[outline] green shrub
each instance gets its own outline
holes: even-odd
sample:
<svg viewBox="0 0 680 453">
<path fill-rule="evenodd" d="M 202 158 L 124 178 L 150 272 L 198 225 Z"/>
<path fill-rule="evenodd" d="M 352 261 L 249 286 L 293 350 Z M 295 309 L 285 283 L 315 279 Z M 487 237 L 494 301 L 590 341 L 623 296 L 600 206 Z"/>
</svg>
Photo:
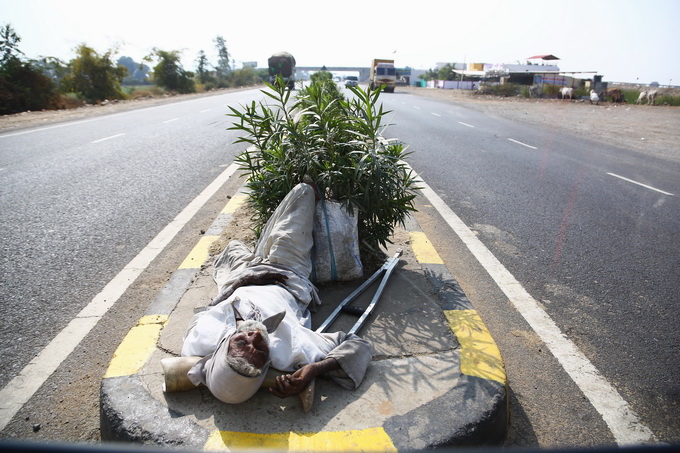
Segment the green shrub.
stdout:
<svg viewBox="0 0 680 453">
<path fill-rule="evenodd" d="M 362 244 L 362 257 L 380 255 L 379 247 L 388 244 L 396 224 L 402 224 L 409 213 L 415 210 L 413 202 L 418 189 L 415 178 L 403 161 L 409 154 L 402 143 L 387 143 L 381 136 L 383 118 L 388 112 L 378 105 L 380 90 L 370 91 L 352 87 L 353 97 L 349 100 L 333 94 L 325 83 L 314 83 L 299 92 L 297 99 L 293 99 L 282 78 L 278 77 L 275 83 L 262 91 L 273 105 L 262 102 L 243 106 L 241 111 L 231 107 L 231 116 L 237 119 L 230 129 L 246 133 L 235 141 L 252 145 L 236 159 L 247 179 L 246 185 L 250 191 L 250 203 L 254 210 L 255 231 L 257 235 L 284 196 L 307 175 L 316 183 L 323 197 L 340 201 L 351 212 L 358 212 L 359 239 Z"/>
<path fill-rule="evenodd" d="M 125 96 L 121 89 L 121 83 L 127 72 L 125 67 L 117 65 L 112 59 L 113 51 L 110 50 L 101 55 L 93 49 L 84 44 L 80 44 L 76 49 L 77 57 L 69 63 L 69 71 L 63 80 L 64 87 L 68 90 L 76 93 L 88 103 L 95 103 L 108 99 L 124 99 Z"/>
<path fill-rule="evenodd" d="M 680 106 L 680 97 L 667 94 L 662 94 L 661 96 L 657 96 L 656 101 L 656 105 Z"/>
<path fill-rule="evenodd" d="M 590 88 L 583 87 L 579 87 L 574 89 L 574 99 L 578 99 L 584 96 L 589 98 L 590 94 Z"/>
<path fill-rule="evenodd" d="M 562 87 L 557 85 L 551 84 L 544 84 L 542 90 L 544 97 L 560 97 L 560 91 Z"/>
<path fill-rule="evenodd" d="M 55 108 L 60 109 L 72 109 L 81 107 L 86 104 L 83 100 L 79 99 L 75 93 L 68 93 L 64 94 L 59 94 L 58 99 L 55 105 Z"/>
<path fill-rule="evenodd" d="M 633 104 L 635 103 L 639 94 L 639 93 L 632 90 L 624 90 L 622 89 L 621 91 L 626 103 Z"/>
<path fill-rule="evenodd" d="M 519 94 L 521 90 L 517 85 L 510 83 L 503 84 L 482 84 L 480 88 L 481 94 L 493 95 L 506 97 L 511 96 L 515 96 Z"/>
</svg>

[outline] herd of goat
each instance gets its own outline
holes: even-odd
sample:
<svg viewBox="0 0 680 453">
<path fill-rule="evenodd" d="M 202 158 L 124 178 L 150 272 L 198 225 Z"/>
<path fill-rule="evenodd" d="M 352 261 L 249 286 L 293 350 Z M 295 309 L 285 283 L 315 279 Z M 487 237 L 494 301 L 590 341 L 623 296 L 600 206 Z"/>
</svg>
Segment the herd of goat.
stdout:
<svg viewBox="0 0 680 453">
<path fill-rule="evenodd" d="M 621 89 L 617 88 L 604 90 L 603 92 L 598 93 L 593 90 L 590 90 L 589 100 L 591 104 L 599 105 L 600 99 L 609 100 L 614 103 L 625 103 L 626 101 Z M 658 89 L 651 89 L 641 91 L 635 104 L 642 104 L 646 100 L 648 105 L 650 104 L 655 105 L 658 93 Z M 568 87 L 564 87 L 560 89 L 559 95 L 561 99 L 565 99 L 574 100 L 574 88 Z M 541 97 L 540 86 L 534 85 L 530 87 L 529 92 L 531 97 Z"/>
</svg>

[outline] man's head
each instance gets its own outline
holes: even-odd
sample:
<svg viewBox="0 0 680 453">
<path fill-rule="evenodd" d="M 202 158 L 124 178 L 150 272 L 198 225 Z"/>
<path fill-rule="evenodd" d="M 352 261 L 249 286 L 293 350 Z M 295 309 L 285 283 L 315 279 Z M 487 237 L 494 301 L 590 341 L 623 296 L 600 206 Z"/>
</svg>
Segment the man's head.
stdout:
<svg viewBox="0 0 680 453">
<path fill-rule="evenodd" d="M 265 379 L 269 364 L 268 332 L 273 332 L 285 315 L 285 311 L 259 322 L 255 321 L 245 321 L 236 328 L 232 327 L 228 329 L 223 336 L 214 352 L 200 360 L 188 373 L 188 377 L 195 385 L 202 384 L 206 385 L 213 395 L 222 401 L 231 404 L 238 404 L 247 400 L 256 393 Z"/>
<path fill-rule="evenodd" d="M 253 320 L 248 320 L 241 323 L 234 334 L 229 341 L 227 356 L 227 362 L 234 371 L 244 376 L 251 377 L 258 377 L 263 371 L 264 366 L 268 364 L 269 352 L 269 340 L 267 330 L 263 323 Z"/>
</svg>

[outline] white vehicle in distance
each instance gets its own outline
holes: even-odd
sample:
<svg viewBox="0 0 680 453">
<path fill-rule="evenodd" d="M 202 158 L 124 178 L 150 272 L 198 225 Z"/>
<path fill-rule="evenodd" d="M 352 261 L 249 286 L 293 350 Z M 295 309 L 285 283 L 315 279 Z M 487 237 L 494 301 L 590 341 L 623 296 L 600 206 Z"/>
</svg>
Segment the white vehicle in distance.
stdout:
<svg viewBox="0 0 680 453">
<path fill-rule="evenodd" d="M 347 76 L 345 79 L 345 86 L 348 87 L 354 87 L 358 86 L 358 77 L 354 76 Z"/>
</svg>

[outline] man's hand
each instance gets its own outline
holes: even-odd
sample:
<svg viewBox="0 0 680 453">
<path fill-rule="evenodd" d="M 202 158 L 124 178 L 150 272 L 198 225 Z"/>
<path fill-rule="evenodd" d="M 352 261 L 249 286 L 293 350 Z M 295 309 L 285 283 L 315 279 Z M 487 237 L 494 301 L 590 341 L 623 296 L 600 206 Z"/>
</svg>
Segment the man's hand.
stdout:
<svg viewBox="0 0 680 453">
<path fill-rule="evenodd" d="M 266 285 L 279 283 L 283 284 L 288 277 L 281 273 L 273 270 L 259 270 L 254 272 L 250 272 L 237 280 L 234 284 L 236 287 L 254 285 Z"/>
<path fill-rule="evenodd" d="M 316 376 L 309 372 L 311 365 L 307 365 L 292 374 L 281 375 L 276 377 L 276 387 L 270 387 L 269 391 L 280 398 L 284 398 L 296 395 L 302 392 L 304 389 Z"/>
<path fill-rule="evenodd" d="M 229 298 L 237 288 L 244 286 L 257 285 L 266 285 L 279 283 L 283 284 L 288 277 L 282 273 L 272 270 L 259 270 L 254 272 L 250 272 L 246 275 L 237 279 L 236 281 L 226 288 L 216 297 L 212 301 L 208 306 L 213 306 Z"/>
<path fill-rule="evenodd" d="M 318 376 L 329 371 L 340 368 L 339 362 L 333 358 L 329 358 L 322 361 L 306 365 L 296 371 L 292 374 L 287 374 L 276 377 L 276 387 L 270 387 L 269 391 L 280 398 L 284 398 L 296 395 L 302 392 L 309 383 Z"/>
</svg>

